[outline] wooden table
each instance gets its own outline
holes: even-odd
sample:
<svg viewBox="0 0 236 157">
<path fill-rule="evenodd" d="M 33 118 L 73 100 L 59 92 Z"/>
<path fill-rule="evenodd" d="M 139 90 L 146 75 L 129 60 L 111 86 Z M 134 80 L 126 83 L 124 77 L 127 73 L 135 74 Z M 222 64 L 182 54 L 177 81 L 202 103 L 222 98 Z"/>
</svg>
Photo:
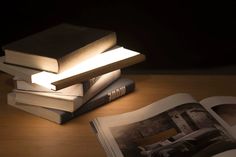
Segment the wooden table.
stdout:
<svg viewBox="0 0 236 157">
<path fill-rule="evenodd" d="M 54 123 L 32 115 L 7 105 L 6 98 L 7 93 L 11 91 L 13 87 L 11 76 L 0 72 L 0 157 L 6 157 L 10 156 L 15 157 L 50 157 L 91 157 L 106 156 L 95 135 L 90 127 L 89 122 L 96 117 L 117 114 L 134 110 L 147 105 L 155 101 L 175 93 L 182 92 L 186 92 L 191 94 L 198 100 L 209 96 L 218 95 L 229 95 L 236 96 L 236 76 L 232 75 L 147 75 L 126 75 L 126 77 L 136 80 L 136 91 L 109 104 L 74 119 L 63 125 L 58 125 Z"/>
</svg>

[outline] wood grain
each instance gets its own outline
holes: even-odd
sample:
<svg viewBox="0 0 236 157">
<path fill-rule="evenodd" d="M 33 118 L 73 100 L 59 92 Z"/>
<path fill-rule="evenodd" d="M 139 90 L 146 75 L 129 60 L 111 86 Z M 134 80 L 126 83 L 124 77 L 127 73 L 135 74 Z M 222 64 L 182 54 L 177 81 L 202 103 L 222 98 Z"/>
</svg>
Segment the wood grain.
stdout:
<svg viewBox="0 0 236 157">
<path fill-rule="evenodd" d="M 12 77 L 4 73 L 0 73 L 0 157 L 40 157 L 44 156 L 57 157 L 95 157 L 105 157 L 106 155 L 89 125 L 89 121 L 99 116 L 104 116 L 122 113 L 134 110 L 147 105 L 155 101 L 178 92 L 186 92 L 192 94 L 198 101 L 206 97 L 216 95 L 227 95 L 236 96 L 236 76 L 224 75 L 126 75 L 126 77 L 136 80 L 136 91 L 126 96 L 77 118 L 76 118 L 63 125 L 58 125 L 48 121 L 24 112 L 6 104 L 6 94 L 11 91 L 13 87 Z"/>
</svg>

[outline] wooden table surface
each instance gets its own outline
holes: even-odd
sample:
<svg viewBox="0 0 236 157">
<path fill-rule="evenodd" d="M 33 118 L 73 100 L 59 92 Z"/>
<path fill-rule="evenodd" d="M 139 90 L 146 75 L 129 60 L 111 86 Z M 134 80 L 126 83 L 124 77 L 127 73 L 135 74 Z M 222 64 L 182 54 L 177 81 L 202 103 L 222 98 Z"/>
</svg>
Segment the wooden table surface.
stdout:
<svg viewBox="0 0 236 157">
<path fill-rule="evenodd" d="M 147 75 L 126 75 L 126 77 L 136 80 L 136 90 L 132 93 L 104 106 L 97 109 L 74 119 L 63 125 L 59 125 L 54 123 L 32 115 L 7 105 L 6 98 L 7 93 L 13 89 L 12 77 L 4 73 L 0 73 L 0 157 L 6 157 L 10 156 L 15 157 L 66 157 L 96 157 L 100 156 L 105 157 L 106 155 L 99 143 L 95 135 L 90 127 L 89 122 L 96 117 L 122 113 L 134 110 L 147 105 L 155 101 L 170 95 L 181 92 L 189 93 L 198 100 L 202 99 L 209 96 L 220 95 L 227 95 L 236 96 L 236 76 L 232 75 Z"/>
</svg>

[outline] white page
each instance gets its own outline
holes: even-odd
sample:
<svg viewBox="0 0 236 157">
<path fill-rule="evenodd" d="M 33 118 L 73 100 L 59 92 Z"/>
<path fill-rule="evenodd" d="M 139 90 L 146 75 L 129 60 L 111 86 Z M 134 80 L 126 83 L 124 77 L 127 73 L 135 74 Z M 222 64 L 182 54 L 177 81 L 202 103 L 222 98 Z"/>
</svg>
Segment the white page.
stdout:
<svg viewBox="0 0 236 157">
<path fill-rule="evenodd" d="M 228 132 L 236 139 L 236 125 L 231 126 L 216 113 L 212 108 L 218 106 L 226 104 L 235 104 L 236 106 L 236 97 L 228 96 L 216 96 L 212 97 L 206 98 L 199 102 L 204 106 L 202 107 L 204 107 L 208 110 L 209 114 L 210 112 L 212 116 L 217 119 L 218 122 L 224 127 L 225 127 Z"/>
</svg>

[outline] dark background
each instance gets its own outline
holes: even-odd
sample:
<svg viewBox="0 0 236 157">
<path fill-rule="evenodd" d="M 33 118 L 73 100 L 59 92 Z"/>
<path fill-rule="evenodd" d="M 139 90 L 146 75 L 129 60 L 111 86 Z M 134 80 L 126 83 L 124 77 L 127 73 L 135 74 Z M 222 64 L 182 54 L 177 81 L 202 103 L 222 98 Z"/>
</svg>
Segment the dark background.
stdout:
<svg viewBox="0 0 236 157">
<path fill-rule="evenodd" d="M 118 38 L 118 44 L 130 49 L 138 51 L 146 55 L 147 59 L 146 61 L 131 68 L 138 69 L 147 69 L 151 70 L 166 69 L 203 69 L 222 66 L 235 65 L 236 61 L 234 56 L 235 50 L 235 2 L 231 1 L 222 1 L 218 2 L 214 1 L 189 1 L 191 0 L 182 1 L 178 0 L 168 1 L 169 0 L 152 2 L 147 0 L 142 2 L 134 1 L 100 1 L 96 2 L 90 1 L 72 1 L 68 0 L 62 1 L 45 1 L 30 1 L 11 1 L 1 2 L 1 10 L 0 15 L 1 19 L 0 36 L 0 46 L 1 46 L 60 23 L 66 22 L 78 25 L 101 28 L 116 31 Z M 5 54 L 1 51 L 0 54 Z"/>
</svg>

